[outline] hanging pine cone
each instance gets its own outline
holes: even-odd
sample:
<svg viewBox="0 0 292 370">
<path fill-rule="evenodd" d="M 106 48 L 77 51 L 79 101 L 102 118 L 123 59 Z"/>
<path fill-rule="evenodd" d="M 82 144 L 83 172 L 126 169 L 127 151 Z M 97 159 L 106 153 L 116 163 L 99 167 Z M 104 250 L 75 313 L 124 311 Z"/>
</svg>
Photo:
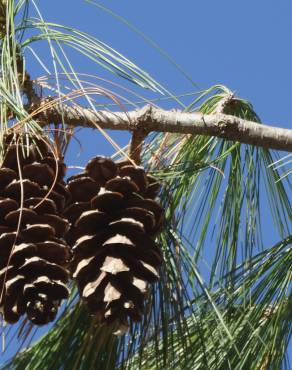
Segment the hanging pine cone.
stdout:
<svg viewBox="0 0 292 370">
<path fill-rule="evenodd" d="M 154 241 L 154 237 L 161 228 L 164 221 L 164 211 L 154 199 L 161 188 L 151 176 L 147 176 L 143 168 L 135 166 L 126 161 L 115 164 L 111 159 L 103 157 L 97 157 L 89 161 L 84 172 L 73 176 L 68 179 L 68 188 L 72 197 L 72 203 L 65 212 L 72 226 L 66 238 L 73 247 L 73 259 L 71 265 L 73 277 L 77 282 L 81 296 L 87 304 L 89 311 L 99 317 L 102 322 L 117 323 L 120 329 L 128 326 L 128 317 L 134 321 L 140 321 L 143 310 L 143 303 L 149 284 L 155 282 L 158 278 L 158 269 L 162 262 L 162 255 L 161 251 Z"/>
<path fill-rule="evenodd" d="M 5 140 L 6 145 L 5 156 L 0 169 L 0 305 L 6 321 L 10 323 L 17 322 L 21 315 L 26 314 L 30 321 L 37 325 L 46 324 L 55 319 L 61 300 L 68 297 L 68 290 L 66 284 L 69 274 L 67 268 L 71 254 L 70 250 L 63 237 L 69 226 L 68 221 L 61 216 L 70 196 L 62 179 L 65 173 L 65 166 L 62 160 L 56 161 L 48 145 L 43 139 L 29 138 L 25 135 L 11 135 Z"/>
</svg>

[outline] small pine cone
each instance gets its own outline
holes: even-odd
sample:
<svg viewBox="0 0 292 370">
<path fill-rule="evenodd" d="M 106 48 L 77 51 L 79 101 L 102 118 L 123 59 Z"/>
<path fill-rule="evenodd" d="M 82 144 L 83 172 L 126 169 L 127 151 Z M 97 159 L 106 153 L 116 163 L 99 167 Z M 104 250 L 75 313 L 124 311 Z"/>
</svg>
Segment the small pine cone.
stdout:
<svg viewBox="0 0 292 370">
<path fill-rule="evenodd" d="M 69 227 L 69 222 L 61 215 L 70 198 L 63 179 L 65 172 L 65 166 L 62 160 L 56 160 L 44 140 L 29 137 L 29 143 L 26 142 L 26 136 L 15 135 L 7 137 L 5 155 L 0 171 L 0 305 L 4 314 L 4 319 L 10 323 L 17 322 L 20 317 L 25 314 L 31 322 L 37 325 L 43 325 L 53 320 L 56 316 L 61 300 L 68 297 L 68 291 L 66 284 L 69 276 L 68 265 L 71 258 L 71 251 L 63 238 Z"/>
<path fill-rule="evenodd" d="M 162 254 L 160 249 L 154 242 L 155 235 L 160 231 L 164 221 L 164 211 L 154 199 L 160 190 L 160 186 L 153 177 L 146 174 L 143 168 L 134 166 L 129 162 L 114 163 L 110 158 L 96 157 L 89 161 L 84 172 L 73 176 L 68 179 L 68 189 L 71 193 L 72 204 L 64 211 L 72 225 L 67 235 L 67 240 L 73 247 L 73 257 L 71 265 L 73 277 L 77 282 L 80 293 L 87 305 L 90 312 L 97 315 L 103 323 L 117 323 L 120 330 L 128 326 L 128 318 L 134 321 L 140 321 L 143 310 L 144 299 L 150 283 L 154 283 L 159 278 L 158 269 L 162 262 Z"/>
</svg>

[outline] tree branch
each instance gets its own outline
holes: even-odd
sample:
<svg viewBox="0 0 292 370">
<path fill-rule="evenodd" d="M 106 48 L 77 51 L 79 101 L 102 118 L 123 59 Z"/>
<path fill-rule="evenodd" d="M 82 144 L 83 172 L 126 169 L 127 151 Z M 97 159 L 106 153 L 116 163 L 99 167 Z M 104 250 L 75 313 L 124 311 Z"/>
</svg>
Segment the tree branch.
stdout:
<svg viewBox="0 0 292 370">
<path fill-rule="evenodd" d="M 205 115 L 198 113 L 186 113 L 174 110 L 170 111 L 161 109 L 148 105 L 139 110 L 124 112 L 95 111 L 77 106 L 71 106 L 63 104 L 59 104 L 49 109 L 42 113 L 37 117 L 43 125 L 51 123 L 60 123 L 63 119 L 69 126 L 78 126 L 95 128 L 98 126 L 104 129 L 121 130 L 142 130 L 147 133 L 152 132 L 165 132 L 185 134 L 214 136 L 240 142 L 265 148 L 292 152 L 292 130 L 269 126 L 255 122 L 244 120 L 237 117 L 220 113 Z"/>
</svg>

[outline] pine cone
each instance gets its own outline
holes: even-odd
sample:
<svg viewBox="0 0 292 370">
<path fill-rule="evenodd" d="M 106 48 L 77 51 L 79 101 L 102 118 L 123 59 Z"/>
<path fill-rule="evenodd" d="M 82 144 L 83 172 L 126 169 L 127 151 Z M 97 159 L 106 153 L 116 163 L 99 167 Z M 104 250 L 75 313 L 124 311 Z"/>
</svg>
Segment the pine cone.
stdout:
<svg viewBox="0 0 292 370">
<path fill-rule="evenodd" d="M 68 188 L 71 194 L 73 203 L 66 209 L 65 214 L 73 226 L 67 235 L 67 240 L 73 247 L 73 259 L 71 265 L 73 277 L 77 282 L 80 293 L 87 304 L 89 311 L 99 317 L 102 322 L 110 323 L 117 322 L 120 329 L 128 326 L 128 318 L 134 321 L 139 321 L 142 315 L 144 299 L 150 283 L 154 283 L 158 278 L 158 269 L 162 262 L 162 255 L 161 251 L 154 241 L 154 237 L 162 227 L 164 220 L 164 211 L 154 199 L 161 188 L 152 176 L 147 176 L 143 168 L 134 166 L 126 161 L 115 164 L 110 158 L 96 157 L 87 164 L 85 172 L 75 175 L 68 179 Z"/>
<path fill-rule="evenodd" d="M 26 314 L 31 322 L 38 325 L 46 324 L 55 319 L 61 300 L 68 297 L 68 290 L 66 285 L 69 275 L 67 267 L 71 256 L 71 252 L 63 237 L 69 227 L 68 221 L 61 215 L 69 199 L 69 194 L 62 179 L 65 173 L 65 166 L 62 160 L 57 161 L 58 173 L 56 178 L 56 161 L 49 147 L 44 140 L 15 135 L 6 138 L 6 154 L 0 170 L 0 304 L 4 313 L 4 319 L 10 323 L 17 322 L 21 315 Z"/>
</svg>

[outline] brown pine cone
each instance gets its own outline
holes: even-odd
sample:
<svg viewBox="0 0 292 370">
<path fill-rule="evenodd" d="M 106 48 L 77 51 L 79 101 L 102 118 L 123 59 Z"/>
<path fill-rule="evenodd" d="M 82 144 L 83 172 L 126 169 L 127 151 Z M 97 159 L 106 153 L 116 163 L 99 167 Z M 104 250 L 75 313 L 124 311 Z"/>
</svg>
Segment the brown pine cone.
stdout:
<svg viewBox="0 0 292 370">
<path fill-rule="evenodd" d="M 135 166 L 126 161 L 115 164 L 111 159 L 103 157 L 96 157 L 89 161 L 84 172 L 70 177 L 67 186 L 72 198 L 72 203 L 64 212 L 73 226 L 67 234 L 67 239 L 73 248 L 73 258 L 71 266 L 73 277 L 77 282 L 81 296 L 86 302 L 90 312 L 97 315 L 101 321 L 109 323 L 116 322 L 121 329 L 128 325 L 128 318 L 134 321 L 139 321 L 142 315 L 145 296 L 149 285 L 159 279 L 158 270 L 162 262 L 162 255 L 161 251 L 154 241 L 156 234 L 161 230 L 164 220 L 164 211 L 154 199 L 161 188 L 153 177 L 146 174 L 143 168 Z"/>
<path fill-rule="evenodd" d="M 62 299 L 69 297 L 66 285 L 69 275 L 67 267 L 71 257 L 71 252 L 63 237 L 69 228 L 69 222 L 62 215 L 64 208 L 71 199 L 63 180 L 65 173 L 65 166 L 62 159 L 56 160 L 44 138 L 29 138 L 25 135 L 21 136 L 17 134 L 6 138 L 5 156 L 0 169 L 0 304 L 4 313 L 4 319 L 11 324 L 17 321 L 25 313 L 31 322 L 38 325 L 46 324 L 55 318 Z"/>
</svg>

